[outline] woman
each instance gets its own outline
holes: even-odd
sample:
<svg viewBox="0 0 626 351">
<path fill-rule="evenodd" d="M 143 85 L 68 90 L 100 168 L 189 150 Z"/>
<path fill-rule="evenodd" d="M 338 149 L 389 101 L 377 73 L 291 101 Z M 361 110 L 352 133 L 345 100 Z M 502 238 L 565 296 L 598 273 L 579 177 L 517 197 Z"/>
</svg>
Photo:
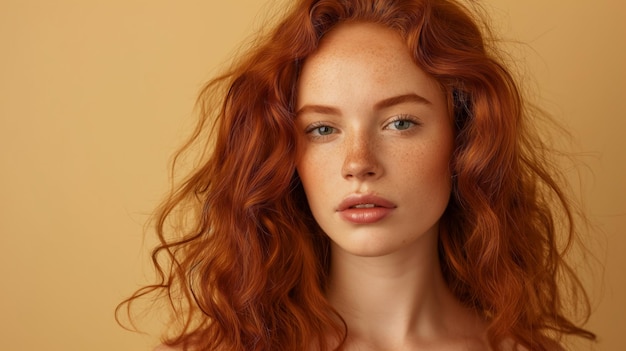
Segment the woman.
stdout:
<svg viewBox="0 0 626 351">
<path fill-rule="evenodd" d="M 559 184 L 556 168 L 547 161 L 547 150 L 529 127 L 529 112 L 511 75 L 499 61 L 470 10 L 450 0 L 299 0 L 267 37 L 260 40 L 227 74 L 211 82 L 201 94 L 202 119 L 191 143 L 210 141 L 210 153 L 160 208 L 157 226 L 161 244 L 154 252 L 154 261 L 163 281 L 138 291 L 129 301 L 158 290 L 170 298 L 174 321 L 164 343 L 180 350 L 561 350 L 560 337 L 572 334 L 593 340 L 596 336 L 573 322 L 564 310 L 568 303 L 559 282 L 565 278 L 587 303 L 578 280 L 565 263 L 559 242 L 566 241 L 566 248 L 576 233 L 570 201 Z"/>
</svg>

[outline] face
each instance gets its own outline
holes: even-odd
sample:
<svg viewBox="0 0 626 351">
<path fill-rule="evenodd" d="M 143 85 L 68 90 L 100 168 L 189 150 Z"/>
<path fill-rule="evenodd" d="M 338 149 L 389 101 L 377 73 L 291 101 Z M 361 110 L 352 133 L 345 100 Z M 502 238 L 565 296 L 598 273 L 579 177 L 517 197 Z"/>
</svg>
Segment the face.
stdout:
<svg viewBox="0 0 626 351">
<path fill-rule="evenodd" d="M 396 32 L 374 24 L 348 24 L 339 26 L 324 37 L 317 52 L 305 61 L 298 84 L 296 116 L 298 147 L 297 167 L 313 216 L 332 242 L 333 250 L 341 250 L 358 256 L 382 256 L 419 245 L 425 236 L 436 238 L 438 221 L 447 205 L 451 189 L 450 159 L 453 148 L 453 132 L 445 95 L 436 81 L 427 75 L 412 61 L 408 48 Z"/>
</svg>

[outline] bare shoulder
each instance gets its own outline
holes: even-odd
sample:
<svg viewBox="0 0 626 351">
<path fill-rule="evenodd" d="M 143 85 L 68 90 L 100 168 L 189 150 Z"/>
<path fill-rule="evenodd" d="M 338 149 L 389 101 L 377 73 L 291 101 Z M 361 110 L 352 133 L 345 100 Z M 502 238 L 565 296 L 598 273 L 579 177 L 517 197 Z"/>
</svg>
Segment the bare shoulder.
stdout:
<svg viewBox="0 0 626 351">
<path fill-rule="evenodd" d="M 153 351 L 184 351 L 182 347 L 170 346 L 163 344 L 160 345 L 153 349 Z M 192 350 L 194 349 L 189 349 Z"/>
<path fill-rule="evenodd" d="M 513 340 L 509 339 L 502 344 L 502 350 L 507 351 L 531 351 L 531 350 L 525 347 L 515 343 Z M 566 349 L 558 343 L 554 342 L 549 345 L 548 344 L 546 350 L 549 351 L 566 351 Z"/>
<path fill-rule="evenodd" d="M 158 346 L 152 351 L 183 351 L 179 348 L 175 348 L 162 344 Z"/>
</svg>

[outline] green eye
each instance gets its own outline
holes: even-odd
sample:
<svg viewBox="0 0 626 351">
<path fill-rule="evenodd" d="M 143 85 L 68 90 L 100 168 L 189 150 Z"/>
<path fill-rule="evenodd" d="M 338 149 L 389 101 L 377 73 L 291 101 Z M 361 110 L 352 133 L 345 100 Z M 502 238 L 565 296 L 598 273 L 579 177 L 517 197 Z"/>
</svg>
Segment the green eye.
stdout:
<svg viewBox="0 0 626 351">
<path fill-rule="evenodd" d="M 397 120 L 391 123 L 394 129 L 399 130 L 405 130 L 411 127 L 414 123 L 408 120 Z"/>
<path fill-rule="evenodd" d="M 320 126 L 316 128 L 315 129 L 314 131 L 319 135 L 329 135 L 333 133 L 334 129 L 333 127 L 327 126 Z"/>
</svg>

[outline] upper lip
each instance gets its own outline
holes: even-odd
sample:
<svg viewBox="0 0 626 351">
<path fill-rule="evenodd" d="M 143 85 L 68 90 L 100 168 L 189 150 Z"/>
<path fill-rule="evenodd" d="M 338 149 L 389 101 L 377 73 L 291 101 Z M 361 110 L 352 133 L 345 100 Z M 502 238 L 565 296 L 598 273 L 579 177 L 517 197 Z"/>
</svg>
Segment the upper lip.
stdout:
<svg viewBox="0 0 626 351">
<path fill-rule="evenodd" d="M 361 204 L 373 204 L 378 207 L 390 208 L 394 208 L 397 206 L 390 201 L 381 197 L 371 194 L 352 194 L 344 198 L 342 202 L 338 205 L 337 211 L 342 211 Z"/>
</svg>

